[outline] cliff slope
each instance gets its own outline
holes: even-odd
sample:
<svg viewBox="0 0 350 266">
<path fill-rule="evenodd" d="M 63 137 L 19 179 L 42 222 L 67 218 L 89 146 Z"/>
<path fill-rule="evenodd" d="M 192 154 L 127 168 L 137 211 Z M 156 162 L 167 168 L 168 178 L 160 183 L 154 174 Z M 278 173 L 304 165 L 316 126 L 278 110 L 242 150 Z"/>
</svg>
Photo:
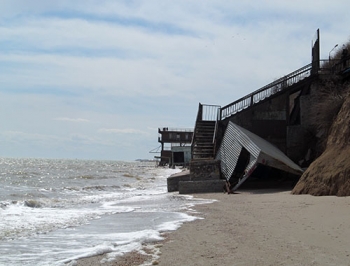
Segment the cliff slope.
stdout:
<svg viewBox="0 0 350 266">
<path fill-rule="evenodd" d="M 325 152 L 312 163 L 304 173 L 295 187 L 292 192 L 294 194 L 309 194 L 317 196 L 329 195 L 344 196 L 350 196 L 350 94 L 348 90 L 343 104 L 338 114 L 331 127 L 329 136 L 328 137 Z"/>
</svg>

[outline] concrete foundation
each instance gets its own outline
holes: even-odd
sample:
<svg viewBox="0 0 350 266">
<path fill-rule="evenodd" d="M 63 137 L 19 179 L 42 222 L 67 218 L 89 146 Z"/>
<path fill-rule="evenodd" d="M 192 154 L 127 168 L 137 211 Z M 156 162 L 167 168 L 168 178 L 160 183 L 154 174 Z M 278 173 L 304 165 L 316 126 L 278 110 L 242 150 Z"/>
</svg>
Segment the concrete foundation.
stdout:
<svg viewBox="0 0 350 266">
<path fill-rule="evenodd" d="M 222 192 L 225 184 L 225 180 L 220 179 L 221 174 L 220 169 L 220 161 L 216 160 L 200 160 L 196 161 L 190 161 L 190 170 L 186 171 L 170 176 L 167 181 L 168 192 L 179 191 L 180 194 L 207 193 L 214 192 Z"/>
<path fill-rule="evenodd" d="M 179 194 L 188 194 L 201 193 L 205 193 L 224 192 L 225 180 L 204 180 L 202 181 L 180 181 L 179 184 Z"/>
<path fill-rule="evenodd" d="M 182 181 L 190 181 L 190 174 L 189 170 L 187 170 L 173 175 L 167 178 L 167 186 L 168 192 L 180 191 L 179 190 L 179 182 Z"/>
<path fill-rule="evenodd" d="M 200 160 L 196 161 L 191 161 L 190 164 L 190 181 L 214 180 L 220 179 L 220 161 L 218 160 Z"/>
</svg>

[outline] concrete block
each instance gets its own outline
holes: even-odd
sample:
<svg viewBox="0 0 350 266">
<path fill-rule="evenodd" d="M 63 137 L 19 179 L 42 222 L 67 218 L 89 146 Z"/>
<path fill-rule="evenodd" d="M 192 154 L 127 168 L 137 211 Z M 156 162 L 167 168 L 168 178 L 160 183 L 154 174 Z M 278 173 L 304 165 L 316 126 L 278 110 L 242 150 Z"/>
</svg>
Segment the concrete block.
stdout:
<svg viewBox="0 0 350 266">
<path fill-rule="evenodd" d="M 179 194 L 185 194 L 204 193 L 208 193 L 223 192 L 223 191 L 225 184 L 225 180 L 219 180 L 212 180 L 192 181 L 180 181 L 179 184 Z"/>
<path fill-rule="evenodd" d="M 189 171 L 185 171 L 171 176 L 167 178 L 167 186 L 168 192 L 172 192 L 180 190 L 179 189 L 179 182 L 182 181 L 188 181 L 190 180 L 190 176 Z"/>
<path fill-rule="evenodd" d="M 210 180 L 215 180 L 220 179 L 220 161 L 218 160 L 201 160 L 197 161 L 191 161 L 190 164 L 190 173 L 191 181 Z"/>
</svg>

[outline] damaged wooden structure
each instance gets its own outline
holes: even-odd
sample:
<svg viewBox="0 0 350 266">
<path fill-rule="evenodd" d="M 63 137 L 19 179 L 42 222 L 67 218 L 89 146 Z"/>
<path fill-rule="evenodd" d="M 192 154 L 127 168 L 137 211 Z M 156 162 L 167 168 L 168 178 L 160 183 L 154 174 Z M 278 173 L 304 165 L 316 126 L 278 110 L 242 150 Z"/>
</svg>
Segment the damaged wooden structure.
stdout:
<svg viewBox="0 0 350 266">
<path fill-rule="evenodd" d="M 202 169 L 211 162 L 220 169 L 220 175 L 208 177 L 206 172 L 201 173 L 202 178 L 193 177 L 191 170 L 186 180 L 179 181 L 179 193 L 216 192 L 220 190 L 220 185 L 211 185 L 212 179 L 224 185 L 228 181 L 233 191 L 238 189 L 246 180 L 257 176 L 264 177 L 271 169 L 279 171 L 279 175 L 290 176 L 294 179 L 302 174 L 304 168 L 308 166 L 316 157 L 315 144 L 320 133 L 315 130 L 315 124 L 309 115 L 314 103 L 319 98 L 317 94 L 319 86 L 332 73 L 336 72 L 342 75 L 350 72 L 350 55 L 328 68 L 322 68 L 323 62 L 329 60 L 320 60 L 320 52 L 319 29 L 313 41 L 312 54 L 312 62 L 275 81 L 223 107 L 217 105 L 199 104 L 191 146 L 192 159 L 189 165 L 201 165 Z"/>
<path fill-rule="evenodd" d="M 232 186 L 233 191 L 237 190 L 254 172 L 257 168 L 261 166 L 273 168 L 295 175 L 300 176 L 304 171 L 275 146 L 251 132 L 231 122 L 230 121 L 227 127 L 219 150 L 216 157 L 221 163 L 221 172 L 227 181 L 229 181 Z"/>
</svg>

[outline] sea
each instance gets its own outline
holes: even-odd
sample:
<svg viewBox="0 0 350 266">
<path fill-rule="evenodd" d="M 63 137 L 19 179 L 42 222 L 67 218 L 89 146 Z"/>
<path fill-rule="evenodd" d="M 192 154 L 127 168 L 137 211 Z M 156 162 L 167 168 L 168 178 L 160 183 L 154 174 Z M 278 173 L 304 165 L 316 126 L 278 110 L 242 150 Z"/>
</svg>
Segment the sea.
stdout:
<svg viewBox="0 0 350 266">
<path fill-rule="evenodd" d="M 77 259 L 97 255 L 106 254 L 106 260 L 112 260 L 130 251 L 140 251 L 145 244 L 154 243 L 163 239 L 162 233 L 178 229 L 185 222 L 201 219 L 199 214 L 194 211 L 193 207 L 198 204 L 207 204 L 213 201 L 193 197 L 188 195 L 180 195 L 176 192 L 167 193 L 167 177 L 183 170 L 179 168 L 157 167 L 156 162 L 133 162 L 86 160 L 40 159 L 18 158 L 0 158 L 0 265 L 75 265 Z"/>
</svg>

